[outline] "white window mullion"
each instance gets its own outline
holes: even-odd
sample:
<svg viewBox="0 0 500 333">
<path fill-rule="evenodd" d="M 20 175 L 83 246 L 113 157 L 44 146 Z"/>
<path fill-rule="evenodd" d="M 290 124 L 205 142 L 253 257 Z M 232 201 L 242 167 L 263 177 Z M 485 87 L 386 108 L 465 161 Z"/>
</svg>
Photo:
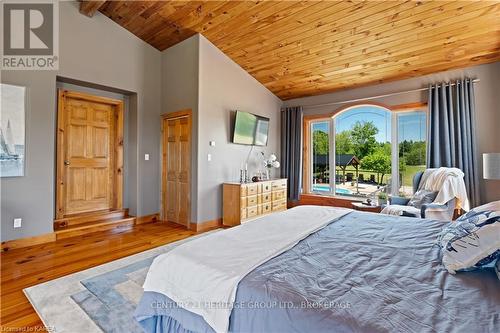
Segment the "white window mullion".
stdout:
<svg viewBox="0 0 500 333">
<path fill-rule="evenodd" d="M 392 164 L 391 169 L 391 194 L 395 196 L 399 194 L 399 160 L 398 137 L 398 112 L 392 112 L 391 115 L 391 164 Z"/>
<path fill-rule="evenodd" d="M 335 130 L 334 125 L 335 121 L 331 117 L 329 129 L 330 127 L 329 142 L 329 156 L 330 154 L 329 163 L 329 170 L 330 175 L 329 180 L 330 190 L 330 194 L 335 195 L 336 193 L 336 172 L 335 149 Z"/>
<path fill-rule="evenodd" d="M 314 133 L 313 128 L 314 122 L 310 122 L 310 126 L 309 133 L 310 133 L 309 138 L 309 145 L 310 149 L 309 154 L 310 158 L 309 159 L 309 170 L 310 170 L 309 175 L 310 183 L 309 181 L 310 187 L 309 191 L 312 193 L 314 192 L 314 168 L 313 170 L 314 164 L 314 152 L 313 139 Z"/>
</svg>

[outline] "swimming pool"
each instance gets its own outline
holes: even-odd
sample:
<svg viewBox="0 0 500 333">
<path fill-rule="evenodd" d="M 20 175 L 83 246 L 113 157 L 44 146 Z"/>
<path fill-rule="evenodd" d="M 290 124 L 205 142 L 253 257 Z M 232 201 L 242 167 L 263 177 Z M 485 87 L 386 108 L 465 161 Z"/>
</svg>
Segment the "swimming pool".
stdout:
<svg viewBox="0 0 500 333">
<path fill-rule="evenodd" d="M 330 192 L 330 185 L 328 184 L 314 184 L 313 187 L 313 192 Z M 336 188 L 336 194 L 346 194 L 348 195 L 354 193 L 350 190 L 341 188 Z"/>
</svg>

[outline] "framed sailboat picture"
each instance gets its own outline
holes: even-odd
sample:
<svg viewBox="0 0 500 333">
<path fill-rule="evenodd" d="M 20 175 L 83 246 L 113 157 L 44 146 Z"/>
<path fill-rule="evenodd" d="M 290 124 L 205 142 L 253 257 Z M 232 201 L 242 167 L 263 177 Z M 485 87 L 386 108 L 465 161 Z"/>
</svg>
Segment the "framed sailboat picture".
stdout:
<svg viewBox="0 0 500 333">
<path fill-rule="evenodd" d="M 26 87 L 5 84 L 0 84 L 1 101 L 0 118 L 0 177 L 13 177 L 24 176 L 25 152 L 25 119 L 26 97 Z"/>
</svg>

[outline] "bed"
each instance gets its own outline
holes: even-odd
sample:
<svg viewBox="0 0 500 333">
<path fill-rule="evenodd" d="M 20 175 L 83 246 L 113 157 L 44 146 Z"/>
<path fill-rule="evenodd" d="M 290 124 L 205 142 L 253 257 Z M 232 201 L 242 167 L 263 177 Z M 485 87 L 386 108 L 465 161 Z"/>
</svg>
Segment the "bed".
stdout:
<svg viewBox="0 0 500 333">
<path fill-rule="evenodd" d="M 180 306 L 164 293 L 146 290 L 135 313 L 135 317 L 146 332 L 212 332 L 216 331 L 245 332 L 472 332 L 500 332 L 500 282 L 493 270 L 482 270 L 451 275 L 441 265 L 439 247 L 435 245 L 437 235 L 446 222 L 343 210 L 339 215 L 339 210 L 330 207 L 308 206 L 294 208 L 278 216 L 280 220 L 286 220 L 293 216 L 302 216 L 305 225 L 317 211 L 333 217 L 326 223 L 276 255 L 265 260 L 238 281 L 227 329 L 208 324 L 206 318 L 187 306 Z M 263 223 L 270 217 L 262 217 L 258 223 Z M 191 280 L 186 270 L 184 277 Z"/>
</svg>

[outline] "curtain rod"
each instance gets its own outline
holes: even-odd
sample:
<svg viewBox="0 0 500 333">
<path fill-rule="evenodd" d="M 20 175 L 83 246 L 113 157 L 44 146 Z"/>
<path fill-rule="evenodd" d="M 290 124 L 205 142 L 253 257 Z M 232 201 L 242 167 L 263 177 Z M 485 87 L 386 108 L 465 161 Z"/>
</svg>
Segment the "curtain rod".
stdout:
<svg viewBox="0 0 500 333">
<path fill-rule="evenodd" d="M 420 89 L 415 89 L 397 92 L 389 93 L 387 94 L 368 97 L 348 100 L 343 101 L 326 103 L 322 104 L 304 105 L 305 108 L 315 108 L 325 106 L 343 104 L 350 103 L 367 100 L 392 96 L 402 94 L 413 92 L 424 91 L 430 89 L 428 88 L 418 88 Z M 473 79 L 471 83 L 475 83 L 480 82 L 480 79 Z M 453 83 L 449 83 L 450 86 L 454 86 L 457 84 L 452 82 Z"/>
</svg>

